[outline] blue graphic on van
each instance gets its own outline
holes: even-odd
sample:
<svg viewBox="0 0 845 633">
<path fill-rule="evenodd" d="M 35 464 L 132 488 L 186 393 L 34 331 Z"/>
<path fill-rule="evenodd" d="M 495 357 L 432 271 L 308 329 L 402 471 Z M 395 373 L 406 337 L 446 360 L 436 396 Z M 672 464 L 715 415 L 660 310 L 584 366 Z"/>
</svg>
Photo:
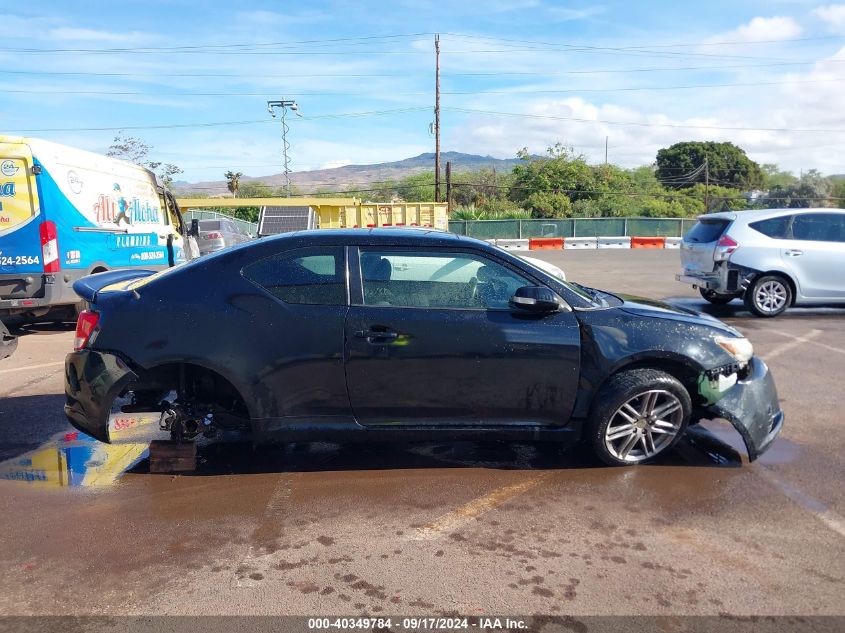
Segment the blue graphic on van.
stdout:
<svg viewBox="0 0 845 633">
<path fill-rule="evenodd" d="M 97 223 L 101 224 L 111 222 L 119 226 L 123 220 L 127 225 L 142 224 L 159 224 L 161 220 L 159 205 L 152 205 L 147 201 L 141 201 L 137 198 L 133 198 L 129 201 L 123 196 L 119 184 L 115 183 L 113 196 L 101 194 L 93 208 L 96 215 Z"/>
<path fill-rule="evenodd" d="M 6 182 L 8 183 L 3 183 L 0 187 L 0 196 L 5 197 L 10 197 L 15 196 L 15 183 L 11 182 Z"/>
</svg>

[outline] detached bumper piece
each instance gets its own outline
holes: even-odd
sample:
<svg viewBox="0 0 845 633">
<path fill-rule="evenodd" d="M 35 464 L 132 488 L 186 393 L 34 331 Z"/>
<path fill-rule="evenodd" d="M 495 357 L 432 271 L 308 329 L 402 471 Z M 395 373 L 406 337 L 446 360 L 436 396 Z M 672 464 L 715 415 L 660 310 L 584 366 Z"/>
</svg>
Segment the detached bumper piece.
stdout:
<svg viewBox="0 0 845 633">
<path fill-rule="evenodd" d="M 109 418 L 113 402 L 137 376 L 116 356 L 89 350 L 81 350 L 67 355 L 65 363 L 65 389 L 66 397 L 65 414 L 72 425 L 81 431 L 103 442 L 110 442 L 109 433 Z"/>
<path fill-rule="evenodd" d="M 746 378 L 737 382 L 734 386 L 727 390 L 720 400 L 706 408 L 708 412 L 727 420 L 735 427 L 742 437 L 747 449 L 750 461 L 754 461 L 768 449 L 782 429 L 784 414 L 780 407 L 776 387 L 769 369 L 761 359 L 753 357 L 750 362 L 750 370 Z"/>
</svg>

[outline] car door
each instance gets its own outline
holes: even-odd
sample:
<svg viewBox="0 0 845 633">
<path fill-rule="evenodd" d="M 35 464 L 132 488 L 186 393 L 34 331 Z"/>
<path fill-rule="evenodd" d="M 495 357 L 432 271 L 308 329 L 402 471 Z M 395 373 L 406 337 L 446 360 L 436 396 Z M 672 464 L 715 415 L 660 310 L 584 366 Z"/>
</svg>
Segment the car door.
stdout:
<svg viewBox="0 0 845 633">
<path fill-rule="evenodd" d="M 810 213 L 796 214 L 791 225 L 791 237 L 781 250 L 782 257 L 794 272 L 800 293 L 804 299 L 823 302 L 845 302 L 845 213 Z"/>
<path fill-rule="evenodd" d="M 580 329 L 571 310 L 534 316 L 511 308 L 508 303 L 517 287 L 542 285 L 528 273 L 483 252 L 451 248 L 400 248 L 364 247 L 351 250 L 350 305 L 346 326 L 346 378 L 353 412 L 358 423 L 369 426 L 392 425 L 558 425 L 566 423 L 575 399 L 579 375 Z"/>
</svg>

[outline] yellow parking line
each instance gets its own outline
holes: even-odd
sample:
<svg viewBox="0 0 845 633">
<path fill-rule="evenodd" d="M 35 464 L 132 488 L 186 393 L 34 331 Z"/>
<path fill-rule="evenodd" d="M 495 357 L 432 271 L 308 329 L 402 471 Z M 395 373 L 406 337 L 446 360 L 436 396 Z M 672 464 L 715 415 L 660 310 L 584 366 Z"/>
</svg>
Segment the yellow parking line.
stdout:
<svg viewBox="0 0 845 633">
<path fill-rule="evenodd" d="M 408 537 L 409 540 L 433 540 L 444 534 L 501 505 L 516 496 L 522 494 L 536 486 L 549 476 L 549 474 L 543 474 L 524 481 L 499 488 L 460 507 L 455 510 L 444 515 L 422 527 Z"/>
<path fill-rule="evenodd" d="M 64 365 L 64 361 L 58 361 L 54 362 L 33 365 L 4 369 L 0 370 L 0 374 L 3 374 L 17 372 L 22 372 L 35 369 L 40 369 L 44 368 L 57 366 Z"/>
</svg>

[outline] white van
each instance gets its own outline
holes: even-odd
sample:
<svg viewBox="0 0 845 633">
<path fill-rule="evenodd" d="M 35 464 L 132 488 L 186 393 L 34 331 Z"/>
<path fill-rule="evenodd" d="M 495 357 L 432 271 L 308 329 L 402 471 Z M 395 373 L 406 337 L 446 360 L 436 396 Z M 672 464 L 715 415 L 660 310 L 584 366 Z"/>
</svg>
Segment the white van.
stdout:
<svg viewBox="0 0 845 633">
<path fill-rule="evenodd" d="M 159 184 L 154 173 L 138 165 L 39 139 L 0 135 L 0 316 L 15 314 L 25 317 L 38 317 L 57 307 L 72 309 L 80 301 L 71 286 L 76 280 L 88 274 L 122 268 L 162 269 L 185 262 L 187 231 L 173 195 Z"/>
</svg>

